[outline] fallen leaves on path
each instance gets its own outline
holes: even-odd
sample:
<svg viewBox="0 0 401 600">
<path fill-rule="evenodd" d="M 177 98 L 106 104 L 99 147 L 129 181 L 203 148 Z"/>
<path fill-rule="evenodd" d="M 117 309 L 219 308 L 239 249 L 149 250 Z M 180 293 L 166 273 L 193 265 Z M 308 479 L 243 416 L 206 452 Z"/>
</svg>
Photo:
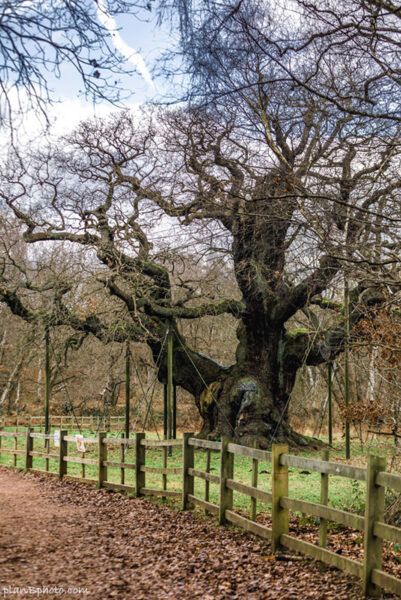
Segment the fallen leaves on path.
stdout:
<svg viewBox="0 0 401 600">
<path fill-rule="evenodd" d="M 144 600 L 186 599 L 217 600 L 353 600 L 361 600 L 359 584 L 354 578 L 316 562 L 288 558 L 284 561 L 273 560 L 270 545 L 253 536 L 230 527 L 219 527 L 212 519 L 151 502 L 69 481 L 60 482 L 45 476 L 16 473 L 0 468 L 0 580 L 3 585 L 22 586 L 56 585 L 61 587 L 78 586 L 89 590 L 89 597 L 101 600 L 108 598 Z"/>
</svg>

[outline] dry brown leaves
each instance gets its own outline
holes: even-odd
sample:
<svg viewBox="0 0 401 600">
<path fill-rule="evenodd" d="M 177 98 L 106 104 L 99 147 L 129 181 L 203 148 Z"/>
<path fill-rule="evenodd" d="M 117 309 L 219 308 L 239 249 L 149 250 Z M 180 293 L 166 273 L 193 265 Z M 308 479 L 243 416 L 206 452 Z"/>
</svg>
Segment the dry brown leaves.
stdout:
<svg viewBox="0 0 401 600">
<path fill-rule="evenodd" d="M 122 494 L 99 490 L 71 481 L 61 482 L 32 474 L 21 474 L 0 469 L 0 519 L 2 526 L 0 533 L 0 580 L 3 585 L 50 585 L 87 587 L 90 593 L 87 597 L 102 600 L 108 598 L 146 600 L 181 599 L 224 600 L 296 600 L 300 599 L 329 600 L 356 600 L 362 597 L 355 579 L 315 562 L 294 560 L 279 561 L 272 559 L 270 546 L 253 536 L 228 527 L 219 527 L 211 519 L 198 516 L 191 512 L 180 512 L 166 506 L 154 504 L 148 500 L 128 498 Z"/>
</svg>

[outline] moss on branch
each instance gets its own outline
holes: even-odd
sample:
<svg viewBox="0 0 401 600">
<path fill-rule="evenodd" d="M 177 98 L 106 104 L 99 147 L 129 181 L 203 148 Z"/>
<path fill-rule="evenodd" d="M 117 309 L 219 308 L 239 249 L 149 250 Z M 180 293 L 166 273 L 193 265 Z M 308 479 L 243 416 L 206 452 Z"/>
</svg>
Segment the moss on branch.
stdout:
<svg viewBox="0 0 401 600">
<path fill-rule="evenodd" d="M 144 307 L 147 313 L 147 314 L 156 316 L 167 319 L 175 318 L 192 319 L 196 319 L 205 316 L 215 316 L 223 314 L 232 314 L 235 318 L 240 318 L 244 310 L 244 306 L 242 302 L 230 299 L 226 299 L 215 303 L 209 303 L 196 307 L 163 307 L 150 300 L 145 301 Z"/>
</svg>

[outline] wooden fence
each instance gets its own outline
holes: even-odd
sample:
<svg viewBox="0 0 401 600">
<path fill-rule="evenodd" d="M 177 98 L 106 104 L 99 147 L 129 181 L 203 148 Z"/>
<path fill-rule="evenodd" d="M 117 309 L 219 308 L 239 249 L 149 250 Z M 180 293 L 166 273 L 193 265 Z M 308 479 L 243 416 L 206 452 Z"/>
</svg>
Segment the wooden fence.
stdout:
<svg viewBox="0 0 401 600">
<path fill-rule="evenodd" d="M 380 597 L 381 588 L 401 596 L 401 580 L 382 570 L 382 540 L 401 544 L 401 529 L 384 523 L 384 505 L 386 487 L 401 493 L 401 475 L 386 472 L 385 458 L 369 455 L 367 468 L 322 460 L 305 458 L 289 454 L 286 445 L 273 445 L 271 452 L 239 445 L 225 438 L 220 442 L 198 439 L 186 432 L 181 440 L 147 440 L 144 433 L 137 433 L 134 438 L 112 438 L 102 431 L 97 437 L 85 438 L 84 443 L 97 449 L 97 458 L 87 458 L 70 453 L 68 443 L 76 444 L 76 436 L 61 430 L 60 443 L 56 453 L 48 448 L 54 436 L 34 432 L 29 427 L 26 432 L 0 431 L 0 454 L 12 455 L 16 467 L 18 455 L 23 455 L 25 469 L 33 470 L 33 458 L 45 458 L 47 472 L 50 459 L 58 463 L 58 472 L 54 474 L 61 478 L 68 476 L 68 463 L 79 463 L 82 469 L 81 477 L 74 477 L 84 482 L 96 481 L 98 486 L 132 491 L 137 496 L 147 495 L 182 498 L 182 507 L 185 511 L 196 506 L 217 517 L 220 524 L 230 523 L 271 541 L 274 552 L 284 547 L 321 561 L 360 578 L 365 595 Z M 366 482 L 365 516 L 328 507 L 328 487 L 330 475 Z M 363 532 L 364 556 L 362 563 L 327 549 L 327 522 L 337 523 Z M 320 473 L 321 487 L 321 503 L 315 503 L 289 497 L 288 467 Z M 289 511 L 319 518 L 319 546 L 289 535 Z M 234 463 L 236 455 L 252 459 L 252 480 L 250 486 L 234 479 Z M 250 496 L 251 504 L 249 518 L 235 511 L 233 504 L 233 491 Z M 270 463 L 272 474 L 270 491 L 258 487 L 259 462 Z M 271 506 L 272 528 L 267 527 L 256 521 L 258 503 Z M 163 468 L 146 465 L 146 452 L 149 448 L 162 450 Z M 168 467 L 168 447 L 182 447 L 182 462 L 180 467 Z M 220 475 L 210 473 L 210 458 L 212 452 L 220 454 Z M 168 489 L 168 476 L 178 474 L 183 477 L 180 491 Z M 161 488 L 146 487 L 146 474 L 161 475 Z M 206 452 L 206 467 L 204 471 L 195 468 L 195 452 Z M 218 484 L 220 491 L 218 504 L 210 501 L 210 484 Z M 120 469 L 120 483 L 108 481 L 109 468 Z M 108 451 L 112 447 L 121 449 L 121 461 L 109 460 Z M 195 478 L 205 481 L 203 497 L 195 495 Z M 96 467 L 97 480 L 85 477 L 85 465 Z M 124 448 L 135 450 L 135 463 L 126 462 Z M 135 473 L 135 486 L 125 483 L 126 469 Z M 34 450 L 36 439 L 44 441 L 44 451 Z M 13 448 L 6 448 L 1 443 L 4 438 L 12 438 Z M 24 441 L 23 448 L 17 446 L 21 437 Z"/>
<path fill-rule="evenodd" d="M 125 416 L 108 416 L 103 417 L 63 415 L 53 415 L 49 417 L 49 424 L 51 428 L 70 428 L 75 429 L 78 427 L 82 430 L 96 430 L 100 428 L 107 431 L 120 430 L 124 428 L 125 420 Z M 45 416 L 18 415 L 13 416 L 0 416 L 0 427 L 36 427 L 44 431 L 45 421 Z"/>
</svg>

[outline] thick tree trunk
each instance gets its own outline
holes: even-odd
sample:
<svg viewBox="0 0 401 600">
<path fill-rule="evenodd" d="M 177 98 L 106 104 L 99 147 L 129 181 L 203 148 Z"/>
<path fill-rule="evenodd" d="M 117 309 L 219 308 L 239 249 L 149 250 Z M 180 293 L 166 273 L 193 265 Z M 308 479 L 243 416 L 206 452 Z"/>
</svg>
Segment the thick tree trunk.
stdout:
<svg viewBox="0 0 401 600">
<path fill-rule="evenodd" d="M 294 385 L 299 361 L 293 361 L 286 351 L 286 336 L 284 328 L 263 332 L 263 328 L 255 327 L 249 335 L 249 327 L 240 326 L 238 334 L 239 342 L 237 353 L 237 363 L 211 383 L 208 390 L 204 390 L 196 398 L 197 405 L 204 420 L 200 436 L 218 437 L 225 435 L 236 439 L 242 443 L 249 445 L 257 441 L 259 447 L 265 448 L 270 447 L 273 442 L 287 442 L 293 445 L 307 445 L 303 437 L 292 430 L 288 422 L 289 398 Z"/>
<path fill-rule="evenodd" d="M 288 422 L 288 412 L 289 394 L 276 396 L 272 392 L 272 376 L 257 376 L 236 365 L 227 376 L 211 384 L 208 391 L 204 391 L 197 399 L 197 404 L 204 421 L 200 436 L 215 438 L 225 435 L 236 439 L 245 445 L 250 445 L 256 440 L 261 448 L 270 447 L 273 442 L 285 442 L 298 445 L 306 445 L 304 438 L 292 430 Z"/>
</svg>

